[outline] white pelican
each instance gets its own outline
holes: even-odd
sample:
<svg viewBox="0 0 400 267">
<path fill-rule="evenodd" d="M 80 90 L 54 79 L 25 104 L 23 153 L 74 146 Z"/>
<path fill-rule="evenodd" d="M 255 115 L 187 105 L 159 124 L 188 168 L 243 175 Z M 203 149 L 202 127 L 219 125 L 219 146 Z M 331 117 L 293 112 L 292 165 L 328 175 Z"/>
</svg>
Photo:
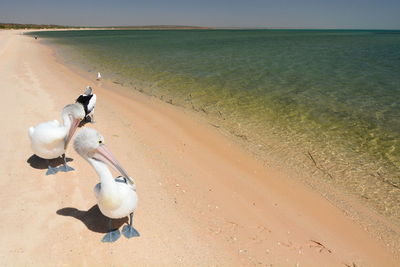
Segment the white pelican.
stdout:
<svg viewBox="0 0 400 267">
<path fill-rule="evenodd" d="M 55 174 L 59 170 L 67 172 L 73 170 L 73 168 L 69 167 L 66 162 L 65 153 L 67 147 L 71 139 L 79 124 L 85 115 L 84 109 L 82 105 L 78 103 L 71 104 L 64 107 L 62 113 L 63 124 L 61 124 L 56 120 L 41 123 L 35 126 L 29 128 L 29 136 L 31 140 L 31 145 L 32 149 L 36 155 L 46 160 L 48 165 L 48 170 L 45 175 Z M 50 166 L 49 159 L 53 159 L 61 156 L 64 160 L 64 164 L 63 168 L 54 168 Z"/>
<path fill-rule="evenodd" d="M 89 121 L 88 118 L 90 118 L 90 123 L 91 121 L 93 124 L 94 120 L 94 110 L 96 102 L 96 94 L 93 94 L 92 91 L 93 91 L 91 87 L 90 86 L 86 86 L 86 89 L 84 93 L 79 96 L 76 100 L 76 103 L 80 103 L 83 105 L 85 112 L 85 122 L 88 121 Z"/>
<path fill-rule="evenodd" d="M 99 71 L 97 74 L 96 80 L 101 80 L 101 75 Z"/>
<path fill-rule="evenodd" d="M 99 134 L 96 130 L 89 128 L 85 128 L 78 133 L 74 141 L 74 147 L 77 152 L 92 165 L 99 177 L 100 181 L 94 188 L 95 195 L 97 199 L 97 203 L 100 210 L 105 216 L 109 217 L 109 231 L 102 239 L 103 242 L 114 242 L 120 237 L 120 233 L 118 229 L 114 230 L 111 229 L 111 219 L 123 218 L 129 215 L 130 219 L 129 225 L 125 225 L 121 232 L 128 238 L 140 235 L 132 226 L 133 218 L 133 213 L 137 206 L 138 198 L 136 192 L 136 187 L 134 182 L 104 144 L 104 137 Z M 114 179 L 107 165 L 107 163 L 116 168 L 122 175 Z"/>
</svg>

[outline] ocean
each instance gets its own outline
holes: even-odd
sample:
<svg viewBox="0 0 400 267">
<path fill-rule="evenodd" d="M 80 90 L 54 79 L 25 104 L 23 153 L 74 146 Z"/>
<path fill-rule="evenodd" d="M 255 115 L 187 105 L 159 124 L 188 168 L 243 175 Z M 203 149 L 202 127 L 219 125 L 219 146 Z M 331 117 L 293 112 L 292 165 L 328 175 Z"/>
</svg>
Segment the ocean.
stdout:
<svg viewBox="0 0 400 267">
<path fill-rule="evenodd" d="M 133 90 L 157 97 L 167 102 L 196 111 L 207 117 L 214 126 L 223 129 L 239 139 L 258 156 L 273 156 L 277 162 L 305 173 L 305 179 L 324 181 L 328 185 L 351 193 L 383 214 L 400 222 L 400 116 L 400 31 L 370 30 L 261 30 L 101 30 L 37 32 L 38 38 L 55 45 L 57 52 L 68 62 L 94 74 L 101 71 L 102 76 Z"/>
</svg>

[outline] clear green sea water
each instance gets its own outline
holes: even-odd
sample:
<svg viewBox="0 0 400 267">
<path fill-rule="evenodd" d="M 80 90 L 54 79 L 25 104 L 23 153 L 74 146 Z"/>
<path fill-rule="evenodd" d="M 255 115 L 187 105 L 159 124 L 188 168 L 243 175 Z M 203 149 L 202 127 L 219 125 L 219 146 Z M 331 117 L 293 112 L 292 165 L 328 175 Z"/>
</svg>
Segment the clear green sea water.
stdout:
<svg viewBox="0 0 400 267">
<path fill-rule="evenodd" d="M 120 30 L 106 31 L 76 31 L 40 32 L 38 36 L 56 44 L 72 63 L 78 64 L 88 71 L 101 72 L 103 77 L 133 88 L 141 88 L 144 92 L 181 106 L 204 113 L 213 123 L 239 137 L 261 155 L 273 155 L 284 164 L 307 170 L 311 179 L 325 179 L 329 184 L 346 189 L 377 208 L 382 213 L 399 220 L 400 216 L 400 84 L 400 31 L 316 30 L 164 30 Z"/>
</svg>

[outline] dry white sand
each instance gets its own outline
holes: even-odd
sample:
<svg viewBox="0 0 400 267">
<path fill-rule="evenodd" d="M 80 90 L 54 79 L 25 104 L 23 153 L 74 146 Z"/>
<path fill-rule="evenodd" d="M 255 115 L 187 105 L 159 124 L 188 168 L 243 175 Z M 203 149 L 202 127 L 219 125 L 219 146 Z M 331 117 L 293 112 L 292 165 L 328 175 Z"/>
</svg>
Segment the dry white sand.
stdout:
<svg viewBox="0 0 400 267">
<path fill-rule="evenodd" d="M 237 144 L 218 133 L 213 127 L 192 118 L 178 108 L 137 93 L 110 90 L 106 82 L 83 77 L 57 61 L 51 49 L 30 37 L 22 36 L 20 31 L 0 31 L 0 87 L 2 99 L 1 109 L 0 156 L 1 198 L 0 229 L 0 266 L 259 266 L 397 266 L 396 258 L 385 246 L 382 241 L 376 240 L 318 194 L 287 177 L 284 172 L 264 166 L 240 148 Z M 47 176 L 44 163 L 33 157 L 28 136 L 28 127 L 41 122 L 60 118 L 61 109 L 76 99 L 86 85 L 91 85 L 98 96 L 95 118 L 97 123 L 88 126 L 96 129 L 106 137 L 106 143 L 137 183 L 139 206 L 134 218 L 134 226 L 142 236 L 128 240 L 122 236 L 116 243 L 108 244 L 99 242 L 107 229 L 107 219 L 97 210 L 92 188 L 99 181 L 92 167 L 69 147 L 66 155 L 74 160 L 69 163 L 76 171 Z"/>
</svg>

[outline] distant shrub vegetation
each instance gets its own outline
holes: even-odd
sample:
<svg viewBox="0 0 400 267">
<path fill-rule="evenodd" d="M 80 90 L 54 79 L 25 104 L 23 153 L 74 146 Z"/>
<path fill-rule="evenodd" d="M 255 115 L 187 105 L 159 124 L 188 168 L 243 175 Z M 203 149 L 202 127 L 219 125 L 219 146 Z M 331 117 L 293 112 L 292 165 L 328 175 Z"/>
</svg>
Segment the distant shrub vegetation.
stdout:
<svg viewBox="0 0 400 267">
<path fill-rule="evenodd" d="M 71 28 L 73 27 L 56 25 L 38 24 L 25 24 L 7 23 L 0 23 L 0 29 L 43 29 L 62 28 Z"/>
<path fill-rule="evenodd" d="M 190 26 L 172 25 L 145 25 L 143 26 L 109 26 L 87 27 L 94 29 L 147 29 L 151 30 L 153 29 L 158 30 L 167 29 L 165 30 L 172 29 L 174 30 L 179 29 L 213 29 L 209 27 Z M 81 28 L 77 26 L 74 27 L 72 26 L 53 25 L 47 24 L 26 24 L 6 23 L 0 23 L 0 29 L 51 29 L 60 28 L 64 29 L 75 28 Z"/>
</svg>

